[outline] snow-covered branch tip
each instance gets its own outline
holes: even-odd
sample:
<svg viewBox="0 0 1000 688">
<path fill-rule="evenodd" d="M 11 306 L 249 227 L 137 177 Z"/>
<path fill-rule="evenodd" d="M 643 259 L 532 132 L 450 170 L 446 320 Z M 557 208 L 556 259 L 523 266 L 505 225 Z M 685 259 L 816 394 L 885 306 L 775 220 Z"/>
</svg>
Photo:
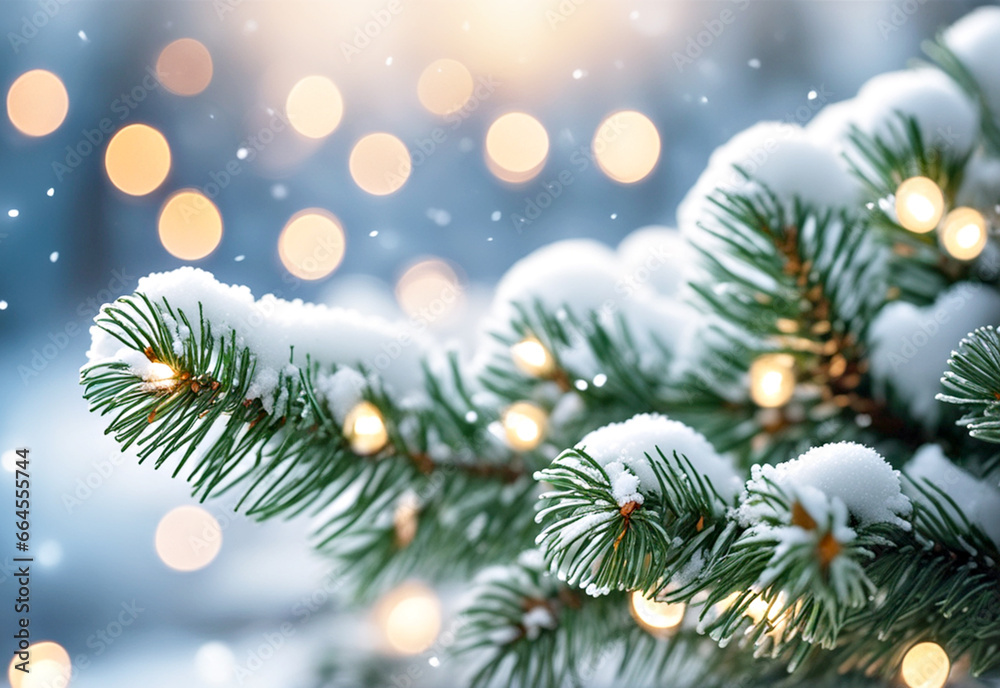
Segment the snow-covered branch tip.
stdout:
<svg viewBox="0 0 1000 688">
<path fill-rule="evenodd" d="M 1000 443 L 1000 335 L 993 326 L 978 328 L 963 339 L 948 361 L 948 368 L 941 380 L 944 391 L 936 396 L 938 400 L 965 407 L 966 413 L 957 423 L 968 428 L 971 436 L 989 442 Z"/>
</svg>

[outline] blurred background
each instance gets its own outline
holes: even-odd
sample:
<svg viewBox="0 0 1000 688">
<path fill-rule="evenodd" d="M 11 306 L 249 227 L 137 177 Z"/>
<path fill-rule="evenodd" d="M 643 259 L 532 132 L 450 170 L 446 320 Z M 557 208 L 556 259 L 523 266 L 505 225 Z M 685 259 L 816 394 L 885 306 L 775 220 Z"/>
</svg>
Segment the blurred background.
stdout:
<svg viewBox="0 0 1000 688">
<path fill-rule="evenodd" d="M 701 173 L 713 149 L 760 119 L 805 123 L 826 104 L 851 97 L 870 76 L 900 68 L 920 54 L 920 42 L 982 2 L 891 2 L 480 0 L 426 3 L 404 0 L 306 2 L 237 0 L 181 1 L 4 0 L 0 5 L 0 81 L 6 98 L 0 133 L 0 450 L 9 488 L 15 447 L 30 446 L 32 474 L 32 640 L 58 643 L 44 648 L 49 684 L 41 673 L 17 687 L 52 685 L 71 656 L 73 687 L 200 686 L 459 685 L 460 670 L 441 655 L 455 604 L 453 592 L 410 585 L 387 596 L 375 609 L 352 609 L 335 571 L 309 549 L 306 522 L 254 524 L 234 516 L 224 498 L 194 512 L 186 486 L 118 452 L 80 396 L 77 373 L 89 344 L 87 327 L 100 304 L 132 289 L 144 274 L 192 264 L 260 293 L 344 305 L 394 318 L 418 315 L 445 288 L 458 295 L 431 325 L 438 336 L 468 341 L 495 282 L 513 263 L 544 243 L 586 236 L 614 245 L 639 226 L 673 224 L 676 204 Z M 13 628 L 12 533 L 2 536 L 3 637 Z M 171 555 L 171 540 L 192 529 L 208 535 L 193 561 Z M 0 493 L 4 513 L 12 512 L 12 487 Z"/>
</svg>

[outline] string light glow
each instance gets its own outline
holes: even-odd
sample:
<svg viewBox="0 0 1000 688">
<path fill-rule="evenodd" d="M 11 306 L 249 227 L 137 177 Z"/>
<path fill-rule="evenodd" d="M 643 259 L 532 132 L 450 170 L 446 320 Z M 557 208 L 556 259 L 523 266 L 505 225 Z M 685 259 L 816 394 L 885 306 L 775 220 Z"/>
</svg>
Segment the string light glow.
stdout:
<svg viewBox="0 0 1000 688">
<path fill-rule="evenodd" d="M 440 259 L 429 259 L 419 261 L 407 269 L 398 280 L 395 289 L 395 295 L 400 306 L 406 315 L 412 317 L 422 317 L 427 322 L 433 325 L 447 319 L 461 302 L 462 288 L 458 275 L 449 263 Z"/>
<path fill-rule="evenodd" d="M 630 609 L 634 619 L 644 628 L 654 634 L 673 629 L 680 625 L 683 620 L 686 610 L 686 605 L 682 603 L 666 603 L 648 599 L 643 592 L 637 590 L 630 595 Z"/>
<path fill-rule="evenodd" d="M 186 189 L 173 194 L 165 203 L 160 213 L 158 221 L 158 231 L 160 240 L 165 249 L 173 255 L 184 260 L 196 260 L 206 257 L 219 245 L 223 232 L 222 218 L 216 206 L 202 193 L 193 189 Z"/>
<path fill-rule="evenodd" d="M 408 491 L 400 497 L 393 515 L 393 523 L 397 548 L 404 548 L 410 544 L 416 536 L 419 523 L 419 500 L 415 492 Z"/>
<path fill-rule="evenodd" d="M 555 363 L 554 359 L 546 348 L 537 338 L 530 336 L 511 346 L 511 353 L 514 364 L 518 369 L 527 374 L 536 377 L 543 378 L 551 376 L 555 370 Z"/>
<path fill-rule="evenodd" d="M 753 401 L 759 406 L 766 408 L 773 408 L 782 406 L 792 398 L 796 385 L 794 365 L 794 358 L 788 354 L 766 354 L 757 358 L 750 367 L 750 394 Z"/>
<path fill-rule="evenodd" d="M 30 654 L 30 672 L 26 673 L 16 668 L 21 661 L 16 654 L 9 665 L 8 676 L 11 688 L 63 688 L 68 685 L 72 674 L 72 665 L 68 652 L 58 643 L 51 641 L 41 641 L 29 645 L 28 650 Z"/>
<path fill-rule="evenodd" d="M 218 521 L 206 510 L 197 506 L 184 505 L 171 510 L 160 521 L 156 529 L 155 540 L 156 552 L 165 565 L 173 569 L 185 572 L 193 571 L 204 568 L 214 560 L 222 546 L 222 530 Z"/>
<path fill-rule="evenodd" d="M 944 196 L 938 185 L 931 179 L 921 176 L 916 176 L 903 181 L 897 189 L 895 196 L 895 206 L 896 214 L 900 224 L 910 231 L 917 233 L 925 233 L 933 230 L 938 225 L 944 210 Z"/>
<path fill-rule="evenodd" d="M 35 69 L 24 73 L 15 80 L 8 91 L 6 103 L 8 117 L 15 128 L 27 136 L 38 137 L 52 133 L 63 123 L 68 111 L 69 101 L 66 89 L 59 77 L 47 70 Z"/>
<path fill-rule="evenodd" d="M 395 136 L 382 132 L 376 132 L 362 137 L 355 145 L 350 154 L 349 161 L 349 168 L 352 178 L 361 189 L 373 195 L 389 195 L 403 186 L 409 177 L 412 169 L 412 162 L 405 144 Z"/>
<path fill-rule="evenodd" d="M 159 131 L 145 124 L 133 124 L 125 127 L 116 133 L 109 142 L 105 155 L 105 166 L 109 179 L 118 189 L 127 194 L 138 196 L 149 194 L 162 184 L 170 171 L 171 163 L 171 153 L 166 139 Z"/>
<path fill-rule="evenodd" d="M 155 68 L 158 80 L 172 93 L 184 96 L 192 96 L 201 93 L 210 84 L 213 74 L 213 63 L 208 49 L 199 41 L 189 38 L 183 38 L 171 42 L 160 52 Z"/>
<path fill-rule="evenodd" d="M 381 413 L 375 405 L 367 401 L 363 401 L 353 408 L 346 416 L 343 430 L 353 452 L 365 456 L 376 453 L 386 446 L 388 442 L 388 433 Z"/>
<path fill-rule="evenodd" d="M 922 642 L 915 645 L 908 650 L 903 659 L 901 669 L 901 677 L 907 688 L 942 688 L 948 680 L 951 665 L 947 654 L 939 644 L 932 642 Z"/>
<path fill-rule="evenodd" d="M 502 423 L 508 444 L 516 451 L 526 451 L 531 450 L 538 446 L 544 438 L 547 424 L 547 414 L 542 408 L 532 402 L 520 401 L 513 404 L 505 411 L 502 417 Z"/>
<path fill-rule="evenodd" d="M 408 655 L 420 654 L 429 648 L 437 638 L 441 625 L 441 609 L 439 600 L 432 590 L 423 585 L 413 582 L 404 584 L 387 594 L 379 603 L 376 609 L 376 616 L 386 641 L 395 652 Z"/>
<path fill-rule="evenodd" d="M 636 111 L 628 110 L 613 113 L 606 118 L 597 129 L 592 144 L 592 149 L 599 168 L 610 178 L 616 181 L 627 184 L 635 183 L 647 177 L 657 164 L 661 150 L 661 142 L 659 134 L 653 122 L 645 115 Z"/>
<path fill-rule="evenodd" d="M 512 183 L 523 183 L 535 177 L 543 169 L 549 150 L 549 138 L 542 124 L 532 116 L 521 112 L 511 112 L 500 117 L 489 127 L 485 142 L 486 161 L 491 172 L 501 180 Z"/>
<path fill-rule="evenodd" d="M 939 232 L 939 236 L 941 243 L 950 256 L 959 260 L 971 260 L 979 256 L 985 247 L 988 235 L 986 220 L 980 212 L 970 207 L 961 207 L 953 210 L 947 215 Z"/>
<path fill-rule="evenodd" d="M 292 216 L 281 232 L 278 242 L 279 258 L 287 270 L 295 276 L 307 280 L 316 280 L 324 278 L 334 271 L 342 261 L 345 250 L 345 236 L 338 219 L 327 211 L 317 208 L 311 208 L 299 212 Z"/>
<path fill-rule="evenodd" d="M 301 79 L 290 90 L 286 100 L 286 113 L 291 126 L 299 133 L 307 138 L 318 139 L 326 137 L 336 129 L 343 117 L 343 101 L 340 91 L 330 79 L 319 75 L 311 75 Z"/>
<path fill-rule="evenodd" d="M 440 59 L 433 62 L 424 69 L 418 81 L 418 97 L 422 105 L 430 112 L 440 115 L 445 115 L 458 111 L 467 103 L 473 92 L 474 84 L 472 75 L 462 63 L 451 59 Z"/>
</svg>

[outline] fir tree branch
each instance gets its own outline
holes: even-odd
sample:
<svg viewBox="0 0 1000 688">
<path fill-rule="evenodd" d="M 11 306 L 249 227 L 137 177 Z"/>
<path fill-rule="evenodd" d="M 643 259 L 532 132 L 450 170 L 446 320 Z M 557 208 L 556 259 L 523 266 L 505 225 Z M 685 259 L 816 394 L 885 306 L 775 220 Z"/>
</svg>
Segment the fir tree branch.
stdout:
<svg viewBox="0 0 1000 688">
<path fill-rule="evenodd" d="M 189 469 L 186 477 L 201 500 L 238 491 L 237 509 L 259 519 L 311 514 L 320 517 L 315 535 L 318 546 L 348 563 L 356 573 L 355 581 L 365 592 L 413 571 L 452 575 L 515 555 L 532 536 L 531 507 L 537 488 L 530 479 L 531 457 L 513 454 L 489 436 L 487 425 L 496 420 L 496 411 L 475 405 L 459 376 L 455 358 L 449 364 L 454 380 L 447 391 L 441 378 L 427 374 L 429 405 L 401 410 L 375 377 L 369 375 L 363 394 L 383 415 L 391 443 L 372 457 L 355 454 L 314 381 L 322 371 L 312 360 L 280 374 L 270 414 L 261 398 L 251 395 L 256 356 L 249 347 L 239 344 L 235 330 L 218 333 L 201 313 L 194 321 L 185 313 L 136 293 L 105 307 L 96 324 L 120 341 L 124 347 L 171 368 L 173 377 L 151 382 L 137 375 L 126 361 L 112 359 L 84 367 L 80 378 L 93 410 L 114 415 L 107 429 L 125 449 L 135 446 L 141 463 L 152 458 L 156 469 L 175 459 L 174 477 Z M 404 495 L 414 495 L 415 535 L 400 540 L 393 518 Z M 454 456 L 449 461 L 430 457 L 432 442 L 454 448 Z M 448 566 L 435 566 L 439 550 L 453 555 Z M 519 540 L 504 536 L 505 528 L 519 535 Z"/>
<path fill-rule="evenodd" d="M 942 380 L 944 391 L 936 396 L 938 400 L 963 406 L 966 412 L 957 424 L 967 427 L 972 437 L 992 443 L 1000 442 L 1000 336 L 992 325 L 977 329 L 961 342 L 948 361 L 949 370 L 945 371 Z"/>
</svg>

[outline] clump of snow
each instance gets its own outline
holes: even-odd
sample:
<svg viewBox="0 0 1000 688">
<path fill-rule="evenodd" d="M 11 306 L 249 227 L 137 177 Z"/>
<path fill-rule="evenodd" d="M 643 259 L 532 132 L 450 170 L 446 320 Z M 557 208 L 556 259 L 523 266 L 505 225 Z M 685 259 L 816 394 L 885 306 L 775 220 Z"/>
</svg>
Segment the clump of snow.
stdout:
<svg viewBox="0 0 1000 688">
<path fill-rule="evenodd" d="M 235 331 L 237 345 L 249 347 L 257 363 L 251 385 L 251 394 L 260 397 L 267 411 L 273 408 L 280 374 L 295 374 L 297 368 L 289 363 L 304 365 L 307 355 L 322 366 L 366 366 L 400 397 L 419 395 L 423 387 L 421 360 L 429 348 L 423 335 L 383 319 L 364 315 L 353 310 L 279 299 L 270 293 L 256 301 L 247 287 L 221 284 L 207 271 L 183 266 L 175 271 L 152 274 L 139 280 L 136 290 L 158 305 L 166 299 L 174 310 L 184 312 L 196 332 L 190 333 L 178 322 L 169 323 L 174 335 L 174 351 L 179 352 L 182 341 L 187 335 L 199 336 L 199 303 L 206 322 L 216 337 Z M 88 354 L 89 364 L 115 359 L 120 347 L 120 341 L 97 326 L 91 328 L 92 343 Z"/>
<path fill-rule="evenodd" d="M 795 496 L 806 499 L 804 503 L 817 510 L 821 504 L 820 496 L 805 488 L 812 488 L 829 500 L 840 499 L 850 513 L 862 526 L 877 523 L 891 523 L 903 528 L 909 528 L 909 522 L 904 518 L 911 513 L 912 507 L 907 497 L 902 493 L 899 475 L 876 450 L 851 442 L 838 442 L 814 448 L 795 459 L 776 465 L 755 465 L 751 470 L 751 479 L 747 484 L 748 491 L 771 492 L 770 482 Z M 767 502 L 750 497 L 742 504 L 738 514 L 742 525 L 749 526 L 755 524 L 774 510 Z"/>
<path fill-rule="evenodd" d="M 674 452 L 687 458 L 695 469 L 708 479 L 721 497 L 728 501 L 734 498 L 743 486 L 731 461 L 719 455 L 705 437 L 686 425 L 658 414 L 639 414 L 624 422 L 610 424 L 589 433 L 576 445 L 576 449 L 584 451 L 606 470 L 611 464 L 619 463 L 638 478 L 637 488 L 652 494 L 659 489 L 657 480 L 646 455 L 658 458 L 657 447 L 670 459 Z"/>
<path fill-rule="evenodd" d="M 314 385 L 317 393 L 325 399 L 335 420 L 339 423 L 343 423 L 348 413 L 362 401 L 363 393 L 366 383 L 364 376 L 355 369 L 347 367 L 341 367 L 332 374 L 321 373 L 314 378 Z"/>
<path fill-rule="evenodd" d="M 994 288 L 982 284 L 961 282 L 941 293 L 933 305 L 922 308 L 906 302 L 897 301 L 884 307 L 874 319 L 869 329 L 870 367 L 876 394 L 883 398 L 890 387 L 907 403 L 911 416 L 929 425 L 937 424 L 940 414 L 940 404 L 934 398 L 940 390 L 940 380 L 952 351 L 968 333 L 980 326 L 1000 324 L 1000 296 Z"/>
<path fill-rule="evenodd" d="M 524 629 L 525 637 L 529 640 L 535 640 L 540 634 L 543 629 L 553 629 L 557 626 L 557 622 L 550 609 L 544 605 L 537 605 L 526 611 L 522 616 L 521 623 Z"/>
<path fill-rule="evenodd" d="M 800 485 L 787 488 L 791 495 L 817 524 L 816 529 L 811 531 L 797 525 L 790 524 L 774 527 L 764 524 L 755 525 L 751 530 L 750 538 L 761 534 L 777 542 L 770 562 L 755 583 L 764 589 L 781 574 L 786 566 L 788 553 L 798 546 L 804 545 L 815 546 L 827 533 L 842 546 L 856 540 L 856 532 L 848 525 L 849 511 L 843 500 L 836 496 L 829 496 L 820 490 L 810 485 Z"/>
<path fill-rule="evenodd" d="M 955 205 L 984 209 L 993 208 L 1000 198 L 1000 158 L 989 157 L 979 150 L 970 159 L 965 168 L 962 178 L 962 183 L 956 195 Z"/>
<path fill-rule="evenodd" d="M 752 188 L 736 170 L 735 165 L 769 188 L 780 199 L 790 203 L 795 196 L 806 203 L 822 207 L 849 206 L 859 198 L 860 187 L 836 152 L 798 125 L 774 121 L 759 123 L 741 132 L 713 152 L 705 170 L 677 208 L 678 226 L 682 232 L 694 239 L 701 234 L 697 224 L 710 222 L 714 207 L 709 198 L 715 190 L 746 191 Z"/>
<path fill-rule="evenodd" d="M 633 290 L 647 283 L 662 296 L 678 296 L 691 274 L 691 267 L 695 257 L 695 250 L 677 229 L 658 226 L 647 226 L 631 232 L 618 244 L 617 251 L 622 271 L 621 282 L 626 289 Z"/>
<path fill-rule="evenodd" d="M 657 343 L 677 354 L 692 337 L 687 336 L 697 316 L 688 306 L 681 304 L 674 293 L 688 277 L 679 271 L 691 262 L 679 254 L 691 250 L 677 233 L 670 230 L 644 230 L 632 241 L 626 240 L 620 254 L 599 242 L 583 239 L 561 241 L 540 248 L 514 264 L 498 284 L 492 305 L 482 324 L 484 334 L 469 368 L 475 376 L 498 358 L 509 356 L 505 346 L 491 335 L 514 336 L 509 324 L 518 317 L 514 304 L 530 309 L 537 300 L 548 310 L 564 317 L 567 313 L 584 320 L 595 314 L 600 325 L 613 332 L 619 331 L 619 320 L 623 320 L 642 354 L 639 364 L 645 369 L 664 360 Z M 588 379 L 602 373 L 582 335 L 558 352 L 562 367 Z"/>
<path fill-rule="evenodd" d="M 547 244 L 517 262 L 508 270 L 497 285 L 494 302 L 494 315 L 502 322 L 507 322 L 513 318 L 511 303 L 529 305 L 537 299 L 551 311 L 567 306 L 573 313 L 583 314 L 590 310 L 598 310 L 622 297 L 618 287 L 620 271 L 616 254 L 609 248 L 599 242 L 587 239 L 573 239 Z"/>
<path fill-rule="evenodd" d="M 976 141 L 979 124 L 979 115 L 974 103 L 948 75 L 934 67 L 888 72 L 875 76 L 862 86 L 856 98 L 856 108 L 853 121 L 862 131 L 889 140 L 891 128 L 899 126 L 898 113 L 914 118 L 919 126 L 925 145 L 937 145 L 952 149 L 960 154 L 968 152 Z"/>
<path fill-rule="evenodd" d="M 968 521 L 976 525 L 1000 547 L 1000 490 L 991 482 L 978 479 L 949 460 L 939 445 L 930 444 L 920 447 L 903 471 L 918 484 L 928 481 L 955 501 Z M 947 514 L 959 521 L 957 510 L 942 499 L 937 499 Z M 925 496 L 911 489 L 911 498 L 918 503 L 926 500 Z"/>
<path fill-rule="evenodd" d="M 624 506 L 631 502 L 641 505 L 644 501 L 644 497 L 639 491 L 639 479 L 633 472 L 628 469 L 622 461 L 614 461 L 603 467 L 608 476 L 614 498 L 619 506 Z"/>
<path fill-rule="evenodd" d="M 943 37 L 944 43 L 959 59 L 975 79 L 981 90 L 986 104 L 995 118 L 1000 118 L 1000 71 L 996 68 L 1000 61 L 1000 7 L 981 7 L 966 15 L 945 31 Z"/>
</svg>

